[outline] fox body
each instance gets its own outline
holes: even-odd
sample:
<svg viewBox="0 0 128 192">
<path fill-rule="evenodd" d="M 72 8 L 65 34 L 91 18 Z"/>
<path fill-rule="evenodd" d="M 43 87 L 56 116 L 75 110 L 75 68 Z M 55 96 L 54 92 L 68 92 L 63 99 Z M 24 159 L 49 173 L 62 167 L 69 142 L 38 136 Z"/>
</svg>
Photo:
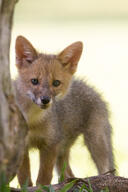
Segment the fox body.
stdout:
<svg viewBox="0 0 128 192">
<path fill-rule="evenodd" d="M 83 46 L 81 42 L 77 42 L 70 45 L 57 55 L 47 55 L 38 53 L 28 40 L 21 36 L 18 36 L 16 42 L 16 64 L 18 71 L 18 76 L 14 83 L 16 90 L 16 96 L 17 102 L 27 122 L 29 129 L 27 139 L 27 143 L 22 163 L 19 169 L 18 178 L 21 185 L 28 179 L 28 184 L 32 186 L 28 153 L 29 148 L 33 147 L 39 149 L 40 157 L 40 163 L 39 172 L 37 180 L 37 184 L 47 184 L 51 183 L 53 167 L 56 165 L 58 173 L 59 175 L 65 162 L 66 163 L 65 178 L 69 177 L 73 177 L 73 174 L 69 164 L 69 157 L 70 149 L 76 139 L 80 134 L 84 134 L 85 143 L 87 146 L 95 163 L 99 173 L 103 173 L 114 168 L 111 139 L 111 127 L 108 116 L 108 112 L 106 104 L 102 99 L 99 93 L 98 93 L 84 81 L 74 78 L 73 75 L 77 69 L 77 65 L 81 55 Z"/>
</svg>

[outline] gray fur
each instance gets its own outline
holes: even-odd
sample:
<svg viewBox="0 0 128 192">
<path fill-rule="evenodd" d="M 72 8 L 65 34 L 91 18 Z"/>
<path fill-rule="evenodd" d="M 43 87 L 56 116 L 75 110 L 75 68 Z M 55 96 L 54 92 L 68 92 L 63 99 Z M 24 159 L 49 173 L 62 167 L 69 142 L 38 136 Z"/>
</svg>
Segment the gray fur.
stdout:
<svg viewBox="0 0 128 192">
<path fill-rule="evenodd" d="M 41 109 L 29 99 L 20 94 L 21 89 L 17 90 L 17 96 L 19 105 L 21 109 L 24 113 L 26 118 L 30 110 L 34 107 L 34 115 L 39 109 L 39 113 L 41 113 L 41 118 L 32 123 L 27 119 L 30 131 L 28 137 L 28 144 L 29 148 L 33 147 L 42 148 L 47 151 L 49 147 L 59 144 L 59 150 L 56 162 L 57 166 L 58 173 L 60 174 L 62 167 L 65 161 L 67 163 L 67 167 L 65 173 L 65 177 L 69 177 L 73 175 L 69 165 L 69 155 L 71 146 L 73 145 L 76 139 L 80 134 L 84 135 L 85 142 L 97 167 L 99 173 L 103 173 L 112 169 L 114 169 L 112 149 L 111 138 L 111 126 L 109 120 L 109 116 L 107 108 L 107 104 L 104 102 L 99 93 L 98 93 L 85 82 L 77 79 L 73 79 L 69 89 L 65 96 L 60 99 L 54 100 L 52 105 L 48 109 L 44 110 Z"/>
</svg>

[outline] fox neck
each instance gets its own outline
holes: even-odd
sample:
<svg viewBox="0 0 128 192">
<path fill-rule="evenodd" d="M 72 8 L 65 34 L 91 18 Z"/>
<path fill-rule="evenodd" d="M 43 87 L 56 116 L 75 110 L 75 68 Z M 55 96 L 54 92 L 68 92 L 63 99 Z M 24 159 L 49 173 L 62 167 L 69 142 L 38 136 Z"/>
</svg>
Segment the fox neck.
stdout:
<svg viewBox="0 0 128 192">
<path fill-rule="evenodd" d="M 29 108 L 26 114 L 27 116 L 27 121 L 30 126 L 38 123 L 37 122 L 39 123 L 41 120 L 42 122 L 43 116 L 47 113 L 45 111 L 32 102 L 32 104 Z"/>
</svg>

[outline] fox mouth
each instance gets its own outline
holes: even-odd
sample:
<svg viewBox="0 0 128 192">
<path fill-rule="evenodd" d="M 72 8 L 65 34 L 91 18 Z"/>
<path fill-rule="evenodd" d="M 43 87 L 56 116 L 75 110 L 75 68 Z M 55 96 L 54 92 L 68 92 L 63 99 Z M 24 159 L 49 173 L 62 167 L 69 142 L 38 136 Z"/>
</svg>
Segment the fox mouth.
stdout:
<svg viewBox="0 0 128 192">
<path fill-rule="evenodd" d="M 47 101 L 49 102 L 43 102 L 45 103 L 41 102 L 41 99 L 39 98 L 34 102 L 42 109 L 46 109 L 50 107 L 51 106 L 52 100 Z"/>
<path fill-rule="evenodd" d="M 52 100 L 51 100 L 47 103 L 45 104 L 40 101 L 40 99 L 39 99 L 32 101 L 42 109 L 46 109 L 50 107 L 52 103 Z"/>
<path fill-rule="evenodd" d="M 36 104 L 42 109 L 47 109 L 49 106 L 49 104 L 45 105 L 44 104 L 40 105 Z"/>
</svg>

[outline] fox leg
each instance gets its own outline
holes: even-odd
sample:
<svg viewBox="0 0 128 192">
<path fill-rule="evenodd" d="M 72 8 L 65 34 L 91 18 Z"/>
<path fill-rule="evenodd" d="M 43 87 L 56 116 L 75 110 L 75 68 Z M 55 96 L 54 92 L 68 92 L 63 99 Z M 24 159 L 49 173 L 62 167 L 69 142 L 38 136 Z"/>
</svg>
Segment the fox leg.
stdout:
<svg viewBox="0 0 128 192">
<path fill-rule="evenodd" d="M 56 160 L 58 149 L 58 147 L 55 143 L 54 145 L 46 148 L 43 148 L 43 147 L 39 149 L 40 157 L 40 164 L 38 176 L 37 181 L 36 180 L 37 185 L 39 184 L 43 185 L 47 185 L 51 183 L 52 178 L 53 174 L 53 169 L 56 162 Z"/>
<path fill-rule="evenodd" d="M 101 174 L 114 169 L 113 156 L 112 152 L 111 135 L 111 127 L 108 121 L 103 119 L 99 118 L 101 120 L 97 121 L 98 122 L 92 120 L 88 125 L 88 126 L 84 135 L 85 141 L 86 144 L 97 167 L 99 174 Z M 93 119 L 95 119 L 94 117 Z M 98 120 L 98 118 L 96 119 Z"/>
<path fill-rule="evenodd" d="M 27 181 L 28 186 L 32 186 L 31 175 L 30 171 L 30 167 L 29 154 L 27 149 L 24 154 L 24 155 L 21 166 L 20 167 L 18 171 L 18 175 L 17 173 L 19 184 L 20 182 L 20 186 L 24 185 Z"/>
<path fill-rule="evenodd" d="M 74 177 L 74 176 L 70 167 L 69 162 L 69 149 L 70 147 L 60 152 L 57 158 L 57 160 L 56 165 L 58 174 L 60 177 L 63 167 L 65 167 L 64 174 L 64 179 L 72 177 Z"/>
</svg>

